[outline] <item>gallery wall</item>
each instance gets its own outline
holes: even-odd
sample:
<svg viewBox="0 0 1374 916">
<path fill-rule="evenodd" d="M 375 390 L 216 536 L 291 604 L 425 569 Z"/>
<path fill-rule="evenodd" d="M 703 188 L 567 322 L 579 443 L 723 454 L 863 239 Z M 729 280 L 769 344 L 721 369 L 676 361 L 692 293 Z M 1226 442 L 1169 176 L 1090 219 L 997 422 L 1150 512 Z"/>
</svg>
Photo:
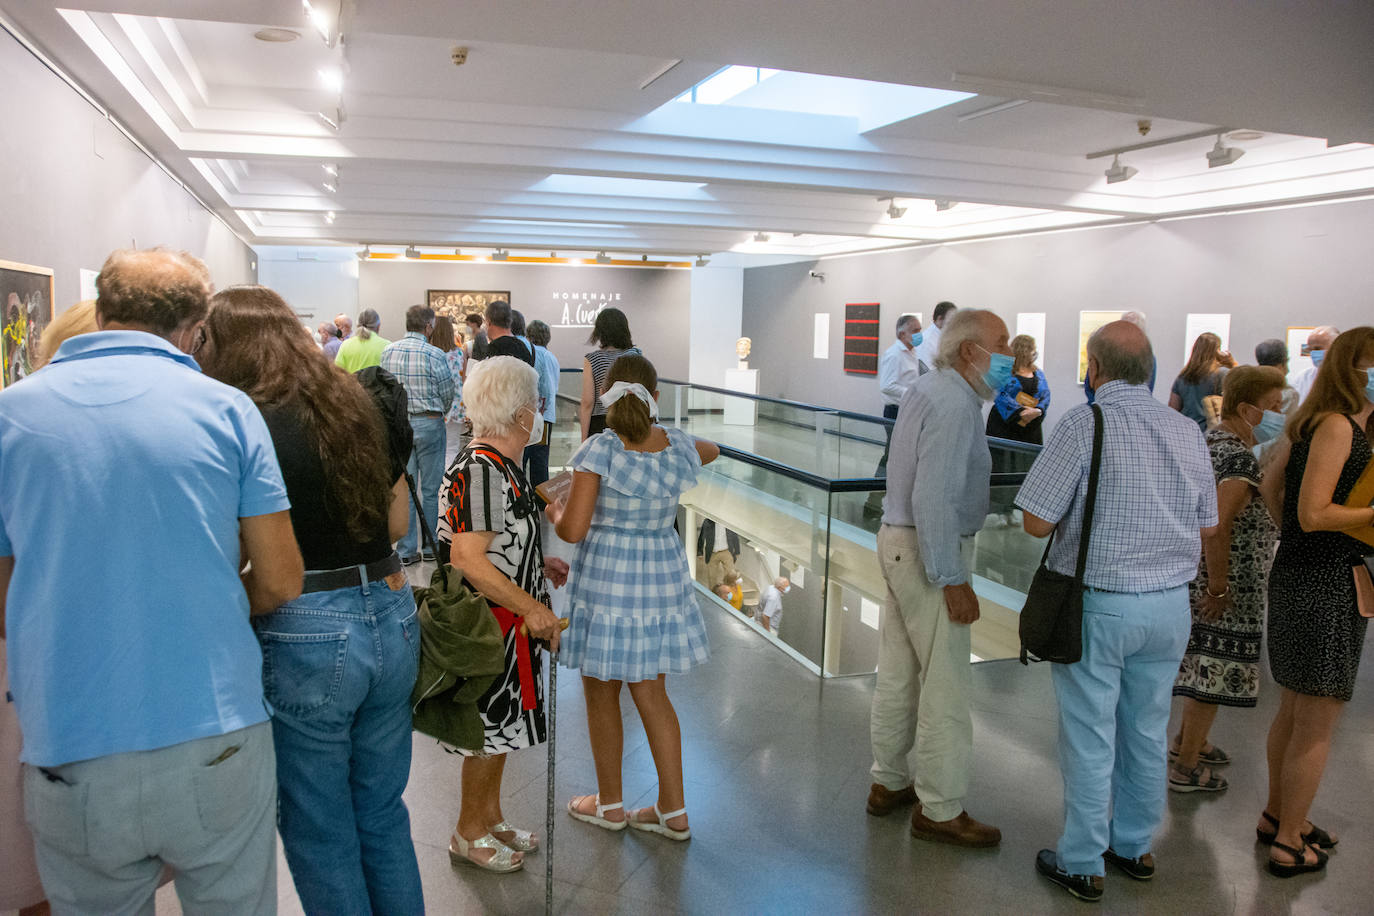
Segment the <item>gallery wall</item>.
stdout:
<svg viewBox="0 0 1374 916">
<path fill-rule="evenodd" d="M 360 262 L 358 270 L 358 308 L 375 308 L 381 316 L 381 334 L 391 340 L 404 335 L 404 314 L 408 306 L 424 302 L 428 289 L 510 291 L 512 306 L 522 312 L 527 322 L 538 319 L 549 324 L 552 335 L 550 348 L 564 368 L 579 368 L 589 347 L 586 342 L 596 310 L 612 305 L 626 313 L 634 340 L 664 377 L 682 378 L 689 372 L 691 279 L 689 270 L 501 263 L 433 262 L 398 260 Z"/>
<path fill-rule="evenodd" d="M 0 221 L 0 259 L 54 269 L 55 309 L 58 313 L 79 299 L 81 269 L 97 270 L 115 248 L 166 245 L 203 257 L 219 287 L 252 281 L 254 254 L 230 230 L 126 138 L 104 116 L 7 33 L 0 31 L 0 142 L 0 172 L 3 176 L 4 219 Z"/>
<path fill-rule="evenodd" d="M 1267 337 L 1284 337 L 1286 327 L 1332 324 L 1342 329 L 1374 322 L 1374 265 L 1369 240 L 1374 234 L 1374 201 L 1366 200 L 932 247 L 745 270 L 743 332 L 752 338 L 762 394 L 876 414 L 880 409 L 876 379 L 842 372 L 843 305 L 848 302 L 881 302 L 882 348 L 894 341 L 892 325 L 901 312 L 921 312 L 928 321 L 934 303 L 948 299 L 960 306 L 992 308 L 1014 329 L 1017 312 L 1046 313 L 1047 339 L 1039 343 L 1053 400 L 1047 419 L 1051 426 L 1063 410 L 1084 400 L 1075 375 L 1080 310 L 1138 310 L 1145 313 L 1158 361 L 1157 397 L 1166 401 L 1170 385 L 1183 364 L 1187 313 L 1231 313 L 1231 349 L 1242 362 L 1253 362 L 1254 345 Z M 830 314 L 828 359 L 812 357 L 814 315 Z M 808 276 L 811 270 L 824 273 L 824 281 Z"/>
</svg>

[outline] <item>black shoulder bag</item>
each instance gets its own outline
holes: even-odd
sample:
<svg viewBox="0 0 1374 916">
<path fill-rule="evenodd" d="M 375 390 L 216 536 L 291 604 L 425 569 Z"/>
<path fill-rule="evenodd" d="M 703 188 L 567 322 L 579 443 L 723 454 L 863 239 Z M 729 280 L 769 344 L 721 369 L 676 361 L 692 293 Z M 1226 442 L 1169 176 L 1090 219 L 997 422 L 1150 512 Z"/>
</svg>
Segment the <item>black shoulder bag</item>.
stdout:
<svg viewBox="0 0 1374 916">
<path fill-rule="evenodd" d="M 1077 663 L 1082 658 L 1082 626 L 1083 582 L 1092 528 L 1103 443 L 1103 418 L 1100 406 L 1093 404 L 1094 430 L 1092 456 L 1075 575 L 1070 576 L 1051 570 L 1046 563 L 1054 538 L 1052 533 L 1030 587 L 1025 604 L 1020 614 L 1018 627 L 1021 644 L 1020 661 L 1025 666 L 1031 660 L 1067 664 Z"/>
</svg>

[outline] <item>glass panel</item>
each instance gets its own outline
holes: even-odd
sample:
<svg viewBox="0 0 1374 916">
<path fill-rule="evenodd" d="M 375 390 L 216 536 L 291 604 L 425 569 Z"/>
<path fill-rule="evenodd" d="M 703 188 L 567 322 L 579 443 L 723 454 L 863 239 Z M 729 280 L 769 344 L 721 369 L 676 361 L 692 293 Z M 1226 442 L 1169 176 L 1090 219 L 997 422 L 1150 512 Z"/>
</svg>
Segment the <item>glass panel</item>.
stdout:
<svg viewBox="0 0 1374 916">
<path fill-rule="evenodd" d="M 838 472 L 835 476 L 844 479 L 883 476 L 881 465 L 892 424 L 883 422 L 880 418 L 860 418 L 855 416 L 845 415 L 836 417 L 838 425 L 836 432 L 839 453 Z"/>
</svg>

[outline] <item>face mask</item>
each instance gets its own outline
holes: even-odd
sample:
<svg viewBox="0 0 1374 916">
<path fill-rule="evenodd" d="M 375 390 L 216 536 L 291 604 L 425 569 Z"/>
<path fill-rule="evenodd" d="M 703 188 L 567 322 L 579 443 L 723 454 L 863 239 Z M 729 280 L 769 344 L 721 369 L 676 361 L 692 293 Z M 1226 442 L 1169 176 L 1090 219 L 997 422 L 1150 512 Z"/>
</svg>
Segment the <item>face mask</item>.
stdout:
<svg viewBox="0 0 1374 916">
<path fill-rule="evenodd" d="M 1308 354 L 1314 368 L 1320 366 L 1324 358 L 1325 351 L 1320 349 L 1314 349 Z"/>
<path fill-rule="evenodd" d="M 1374 366 L 1366 370 L 1368 379 L 1365 391 L 1366 398 L 1372 403 L 1374 403 Z"/>
<path fill-rule="evenodd" d="M 533 418 L 529 430 L 529 436 L 526 443 L 526 447 L 538 445 L 542 441 L 545 421 L 543 415 L 537 411 L 531 409 Z"/>
<path fill-rule="evenodd" d="M 910 345 L 912 348 L 919 347 L 923 341 L 923 333 L 918 331 L 911 335 Z"/>
<path fill-rule="evenodd" d="M 1014 364 L 1014 358 L 1004 354 L 992 353 L 979 346 L 984 352 L 989 354 L 990 358 L 989 368 L 982 374 L 982 380 L 994 393 L 1000 391 L 1011 377 Z"/>
<path fill-rule="evenodd" d="M 1285 423 L 1284 415 L 1275 411 L 1265 410 L 1258 424 L 1253 425 L 1253 430 L 1257 443 L 1261 445 L 1274 440 L 1282 433 Z"/>
</svg>

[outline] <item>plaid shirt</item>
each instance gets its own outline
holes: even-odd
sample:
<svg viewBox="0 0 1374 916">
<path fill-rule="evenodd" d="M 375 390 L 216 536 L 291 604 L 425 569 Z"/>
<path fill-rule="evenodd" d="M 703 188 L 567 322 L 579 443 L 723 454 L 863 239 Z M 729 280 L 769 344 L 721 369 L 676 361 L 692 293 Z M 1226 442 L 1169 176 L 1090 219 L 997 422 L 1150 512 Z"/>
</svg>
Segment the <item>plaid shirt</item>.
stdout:
<svg viewBox="0 0 1374 916">
<path fill-rule="evenodd" d="M 428 343 L 423 333 L 409 330 L 404 338 L 389 345 L 382 351 L 381 366 L 397 378 L 408 394 L 408 411 L 411 415 L 429 412 L 447 413 L 453 401 L 455 390 L 455 381 L 445 353 Z"/>
<path fill-rule="evenodd" d="M 1097 390 L 1096 402 L 1103 410 L 1104 431 L 1102 461 L 1093 526 L 1084 579 L 1087 586 L 1112 592 L 1139 593 L 1184 586 L 1196 576 L 1200 553 L 1200 530 L 1218 523 L 1216 488 L 1209 452 L 1197 424 L 1153 398 L 1147 388 L 1113 380 Z M 1047 565 L 1053 570 L 1070 576 L 1075 572 L 1091 457 L 1094 424 L 1091 408 L 1081 404 L 1065 413 L 1031 468 L 1015 502 L 1025 512 L 1058 525 Z"/>
</svg>

